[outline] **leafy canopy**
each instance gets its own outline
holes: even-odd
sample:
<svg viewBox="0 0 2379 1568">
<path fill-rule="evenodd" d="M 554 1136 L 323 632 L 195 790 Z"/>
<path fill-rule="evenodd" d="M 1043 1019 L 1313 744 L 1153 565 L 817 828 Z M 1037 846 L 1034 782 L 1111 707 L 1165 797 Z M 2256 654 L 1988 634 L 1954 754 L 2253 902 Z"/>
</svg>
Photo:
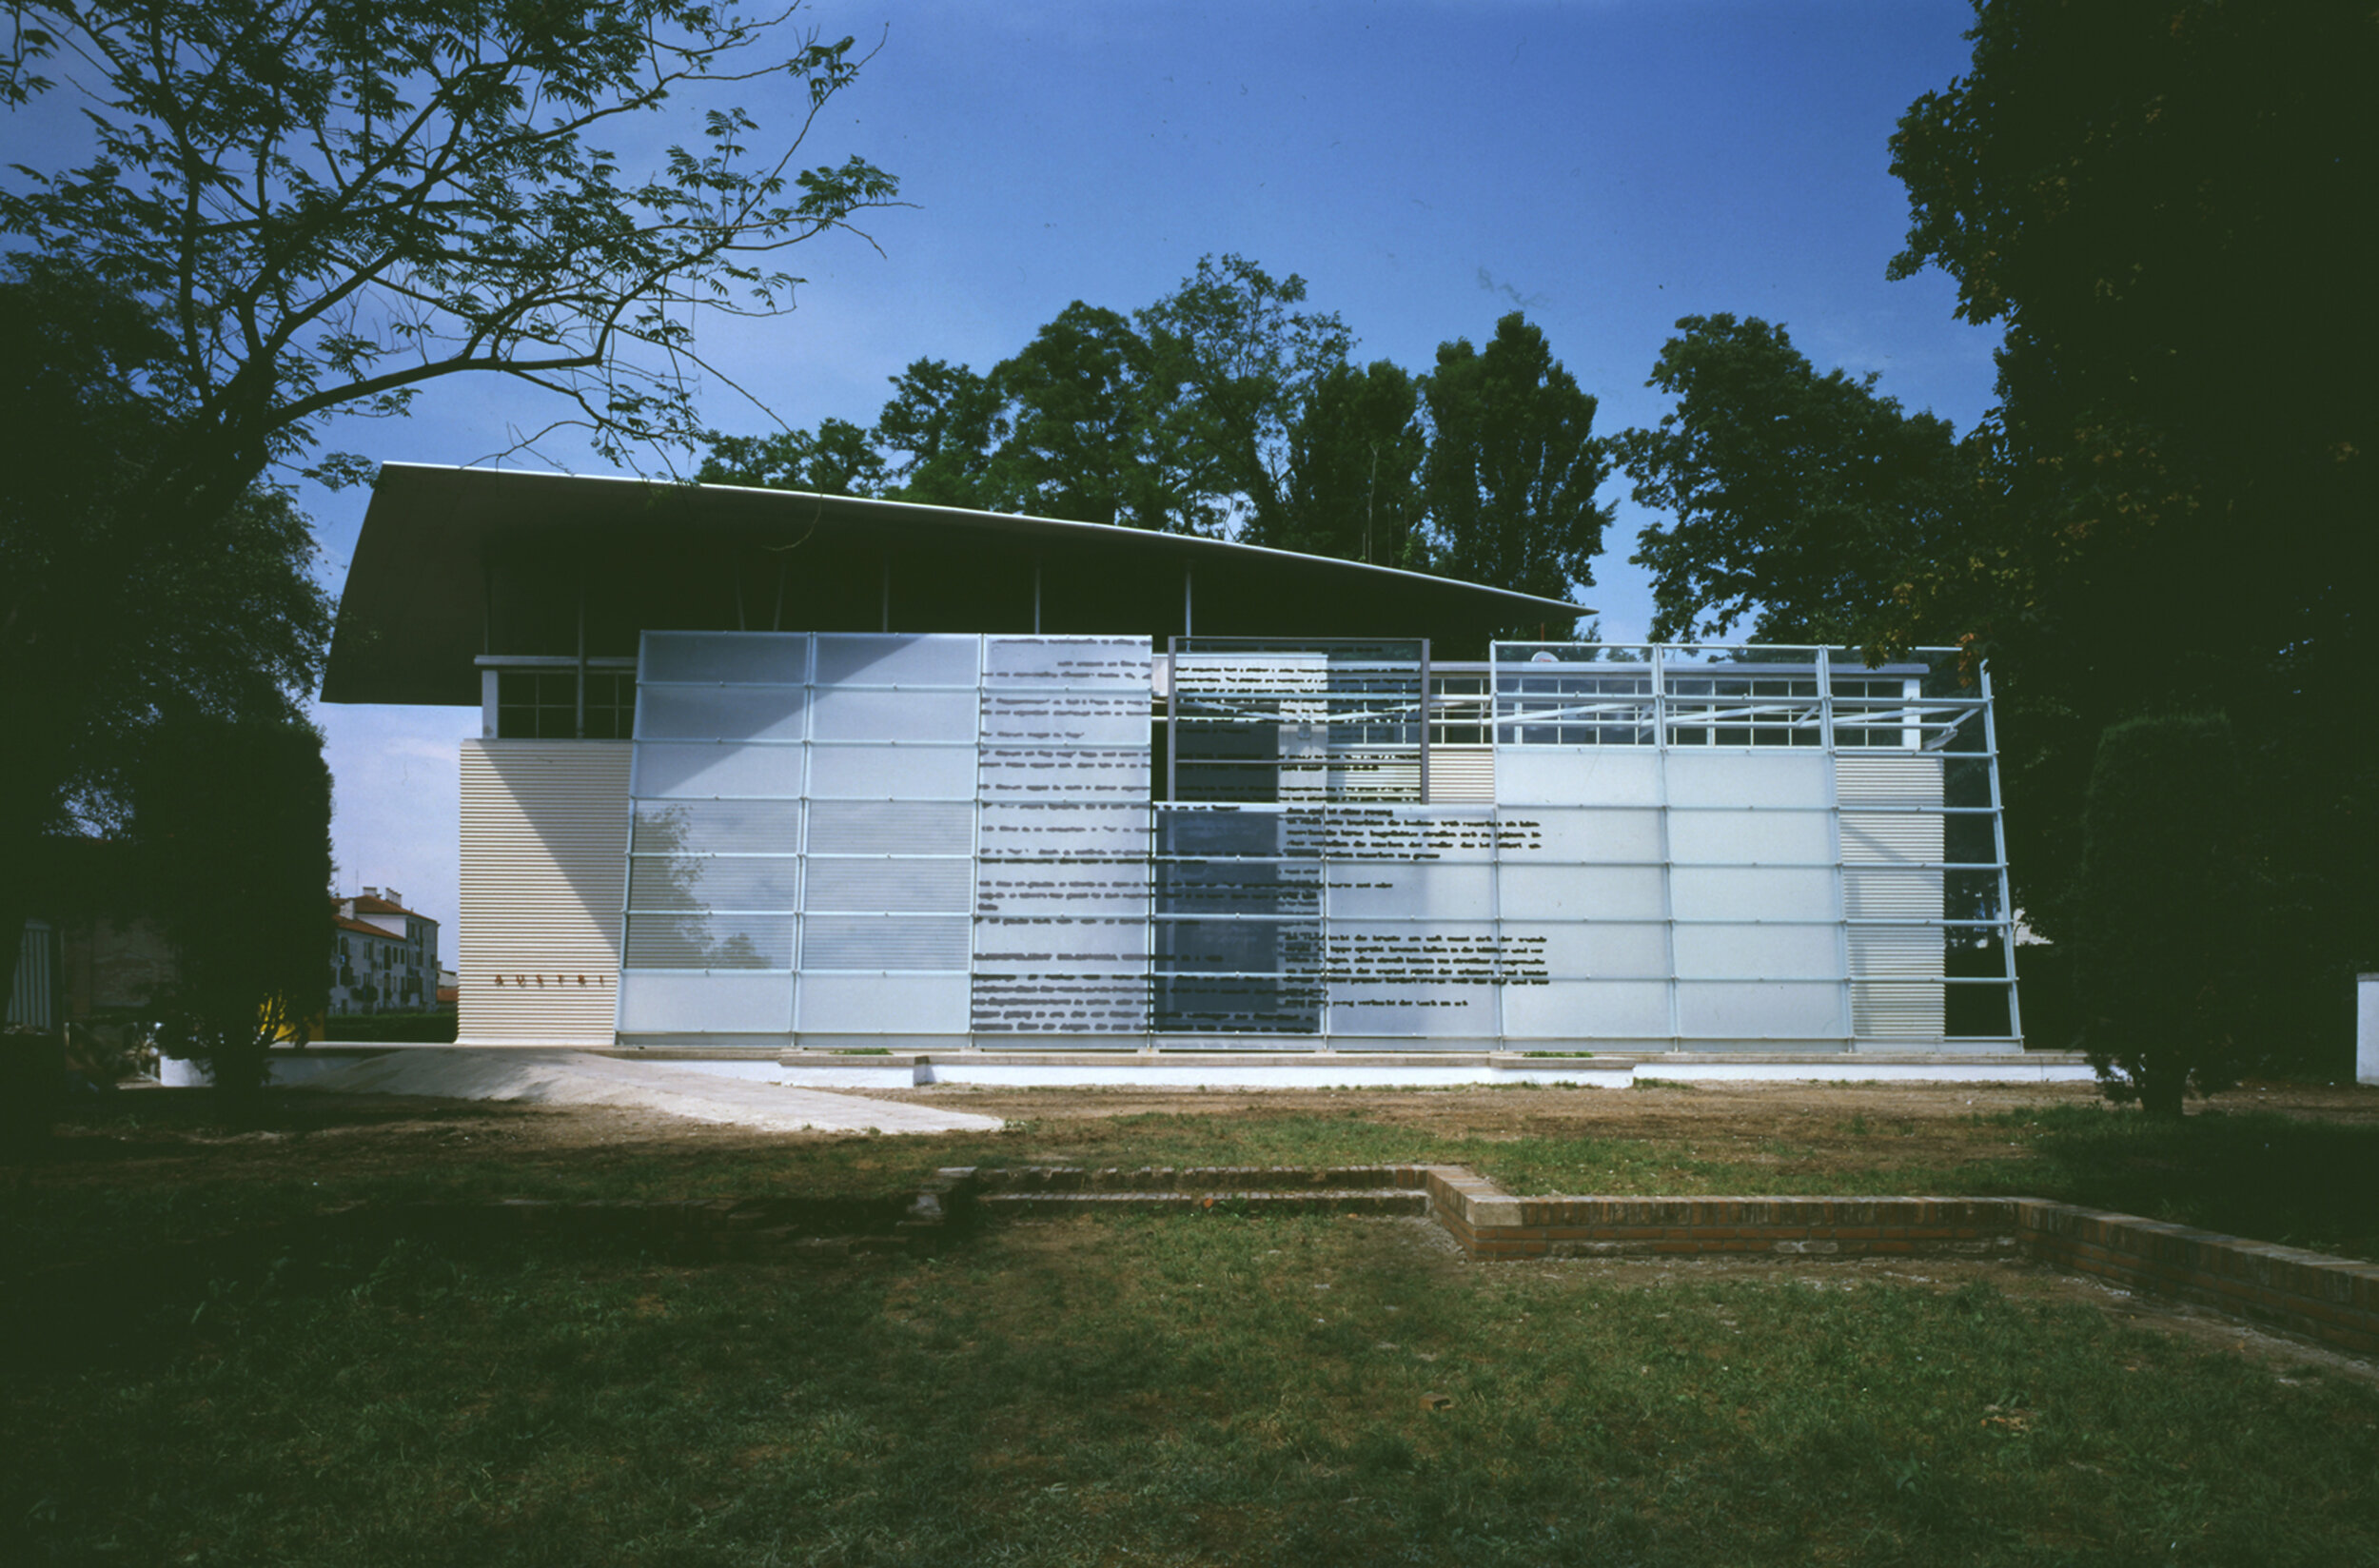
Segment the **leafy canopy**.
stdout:
<svg viewBox="0 0 2379 1568">
<path fill-rule="evenodd" d="M 71 171 L 16 169 L 0 199 L 0 225 L 49 260 L 152 306 L 169 336 L 178 428 L 150 482 L 186 510 L 197 494 L 234 495 L 269 462 L 297 462 L 334 483 L 366 475 L 362 458 L 308 455 L 326 414 L 402 414 L 424 384 L 459 373 L 495 373 L 553 394 L 607 458 L 640 443 L 685 444 L 699 429 L 694 418 L 695 307 L 762 316 L 791 309 L 796 279 L 779 266 L 782 252 L 894 198 L 896 182 L 860 158 L 802 169 L 794 161 L 819 111 L 857 75 L 853 41 L 803 37 L 781 58 L 767 54 L 790 10 L 758 17 L 682 0 L 526 7 L 492 0 L 58 0 L 15 6 L 10 50 L 0 57 L 0 100 L 18 108 L 68 82 L 83 96 L 97 156 Z M 755 149 L 758 123 L 740 108 L 704 107 L 696 144 L 670 146 L 651 173 L 631 173 L 612 148 L 675 100 L 712 104 L 725 86 L 773 82 L 792 88 L 793 122 L 772 148 Z"/>
</svg>

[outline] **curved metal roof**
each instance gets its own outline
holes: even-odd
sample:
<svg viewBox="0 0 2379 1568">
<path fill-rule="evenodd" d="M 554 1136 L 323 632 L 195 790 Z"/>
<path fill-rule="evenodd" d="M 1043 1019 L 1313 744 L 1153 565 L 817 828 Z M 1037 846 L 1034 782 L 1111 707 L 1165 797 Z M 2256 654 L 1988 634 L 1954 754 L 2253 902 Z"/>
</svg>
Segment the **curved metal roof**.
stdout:
<svg viewBox="0 0 2379 1568">
<path fill-rule="evenodd" d="M 381 469 L 344 591 L 322 696 L 330 702 L 476 704 L 481 654 L 634 653 L 634 634 L 645 628 L 1094 633 L 1150 636 L 1426 637 L 1460 645 L 1521 625 L 1562 626 L 1591 612 L 1586 606 L 1421 574 L 1220 540 L 1075 521 L 807 493 L 615 478 L 390 463 Z"/>
</svg>

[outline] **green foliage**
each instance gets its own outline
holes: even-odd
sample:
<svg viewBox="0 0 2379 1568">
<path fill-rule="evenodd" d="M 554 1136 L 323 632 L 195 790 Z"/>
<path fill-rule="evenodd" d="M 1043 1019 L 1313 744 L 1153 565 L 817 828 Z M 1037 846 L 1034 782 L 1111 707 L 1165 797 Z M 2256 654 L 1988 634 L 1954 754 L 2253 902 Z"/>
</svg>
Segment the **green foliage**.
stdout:
<svg viewBox="0 0 2379 1568">
<path fill-rule="evenodd" d="M 1381 360 L 1362 368 L 1339 364 L 1318 379 L 1289 429 L 1286 532 L 1249 540 L 1306 553 L 1408 569 L 1425 569 L 1428 563 L 1425 498 L 1419 481 L 1428 440 L 1419 417 L 1419 386 L 1413 376 L 1389 362 Z"/>
<path fill-rule="evenodd" d="M 801 170 L 792 163 L 816 118 L 859 71 L 852 42 L 805 37 L 774 61 L 774 21 L 679 0 L 531 8 L 488 3 L 256 0 L 63 0 L 24 5 L 0 71 L 0 100 L 16 106 L 54 89 L 45 64 L 70 58 L 99 156 L 79 170 L 26 171 L 0 198 L 0 225 L 55 263 L 155 307 L 169 326 L 171 370 L 187 407 L 149 480 L 171 506 L 238 495 L 269 461 L 299 460 L 325 414 L 398 415 L 426 383 L 463 372 L 496 373 L 554 394 L 608 456 L 643 442 L 681 443 L 697 432 L 685 365 L 699 365 L 689 323 L 696 306 L 762 317 L 791 309 L 795 278 L 774 266 L 782 252 L 893 198 L 896 183 L 862 160 Z M 754 149 L 755 119 L 726 107 L 704 113 L 697 145 L 671 145 L 650 175 L 629 173 L 601 143 L 647 133 L 645 117 L 725 83 L 770 82 L 792 113 L 777 149 Z M 351 460 L 315 465 L 332 480 L 364 472 Z"/>
<path fill-rule="evenodd" d="M 706 438 L 711 449 L 696 477 L 699 482 L 804 491 L 822 495 L 871 496 L 882 494 L 886 479 L 885 461 L 870 442 L 870 433 L 845 421 L 830 418 L 822 421 L 816 432 L 786 431 L 764 437 L 727 437 L 712 431 Z"/>
<path fill-rule="evenodd" d="M 1306 282 L 1295 274 L 1277 280 L 1242 256 L 1202 257 L 1194 273 L 1172 293 L 1135 314 L 1167 385 L 1176 393 L 1165 418 L 1192 431 L 1190 444 L 1208 453 L 1221 506 L 1249 542 L 1269 543 L 1310 521 L 1290 517 L 1291 425 L 1312 410 L 1318 386 L 1344 368 L 1353 339 L 1337 314 L 1290 310 L 1306 300 Z"/>
<path fill-rule="evenodd" d="M 1599 552 L 1611 509 L 1595 504 L 1594 494 L 1610 471 L 1610 458 L 1590 431 L 1597 402 L 1553 357 L 1542 331 L 1517 311 L 1503 317 L 1484 352 L 1463 338 L 1442 344 L 1422 387 L 1433 433 L 1423 472 L 1435 567 L 1446 576 L 1559 599 L 1593 581 L 1591 560 Z"/>
<path fill-rule="evenodd" d="M 1001 393 L 993 382 L 965 366 L 921 358 L 892 381 L 895 392 L 878 418 L 874 438 L 895 458 L 888 468 L 897 486 L 888 493 L 919 503 L 993 510 L 1000 498 L 991 473 L 993 455 L 1006 437 L 1009 422 Z"/>
<path fill-rule="evenodd" d="M 2343 1053 L 2343 996 L 2354 970 L 2378 963 L 2379 770 L 2367 737 L 2340 720 L 2379 679 L 2367 572 L 2379 515 L 2379 405 L 2368 389 L 2379 344 L 2379 295 L 2369 287 L 2365 214 L 2379 206 L 2379 15 L 2346 3 L 2252 7 L 2207 0 L 1991 0 L 1978 6 L 1969 72 L 1911 107 L 1892 142 L 1894 170 L 1909 188 L 1913 224 L 1895 276 L 1937 265 L 1956 283 L 1961 317 L 2004 324 L 1995 444 L 1984 456 L 1995 500 L 1913 586 L 1916 604 L 1947 606 L 1992 657 L 2007 700 L 2013 865 L 2040 883 L 2018 893 L 2038 929 L 2063 942 L 2079 935 L 2062 882 L 2079 856 L 2077 810 L 2100 731 L 2138 712 L 2221 710 L 2232 715 L 2275 871 L 2275 940 L 2265 1008 Z"/>
<path fill-rule="evenodd" d="M 328 1000 L 324 892 L 330 874 L 330 780 L 319 733 L 302 720 L 233 723 L 190 716 L 160 726 L 146 749 L 133 791 L 135 845 L 147 900 L 174 951 L 177 972 L 167 1036 L 173 1053 L 202 1060 L 217 1087 L 250 1094 L 265 1083 L 265 1049 L 279 1029 L 319 1013 Z"/>
<path fill-rule="evenodd" d="M 1117 312 L 1073 301 L 1019 352 L 994 368 L 992 379 L 1010 402 L 1009 434 L 992 460 L 995 484 L 1024 511 L 1062 519 L 1212 536 L 1222 531 L 1220 453 L 1167 416 L 1177 402 L 1179 363 L 1164 362 L 1131 322 Z"/>
<path fill-rule="evenodd" d="M 2252 1054 L 2249 1036 L 2260 930 L 2246 831 L 2251 815 L 2227 719 L 2206 716 L 2139 718 L 2110 728 L 2100 741 L 2082 816 L 2083 860 L 2076 878 L 2074 968 L 2085 1046 L 2112 1099 L 2138 1099 L 2152 1115 L 2179 1115 L 2187 1089 L 2208 1095 L 2233 1087 Z"/>
<path fill-rule="evenodd" d="M 1904 607 L 1908 582 L 1953 542 L 1976 491 L 1973 458 L 1960 452 L 1949 423 L 1928 413 L 1906 414 L 1897 401 L 1875 392 L 1876 375 L 1855 379 L 1838 368 L 1820 376 L 1778 324 L 1722 315 L 1681 319 L 1648 382 L 1678 400 L 1655 429 L 1628 429 L 1616 441 L 1640 504 L 1671 514 L 1675 521 L 1645 527 L 1634 561 L 1652 571 L 1658 609 L 1651 635 L 1664 640 L 1726 635 L 1746 614 L 1759 613 L 1753 635 L 1763 641 L 1883 645 L 1925 639 Z"/>
<path fill-rule="evenodd" d="M 0 469 L 0 970 L 16 960 L 15 930 L 37 904 L 55 910 L 86 898 L 89 857 L 68 853 L 85 831 L 124 829 L 132 778 L 164 725 L 192 714 L 269 725 L 283 721 L 311 683 L 328 639 L 331 604 L 310 573 L 315 551 L 308 521 L 283 491 L 253 485 L 230 506 L 172 513 L 148 504 L 143 491 L 150 453 L 173 435 L 177 407 L 159 402 L 176 382 L 167 329 L 144 303 L 40 258 L 13 257 L 0 272 L 0 424 L 18 438 L 13 461 Z"/>
</svg>

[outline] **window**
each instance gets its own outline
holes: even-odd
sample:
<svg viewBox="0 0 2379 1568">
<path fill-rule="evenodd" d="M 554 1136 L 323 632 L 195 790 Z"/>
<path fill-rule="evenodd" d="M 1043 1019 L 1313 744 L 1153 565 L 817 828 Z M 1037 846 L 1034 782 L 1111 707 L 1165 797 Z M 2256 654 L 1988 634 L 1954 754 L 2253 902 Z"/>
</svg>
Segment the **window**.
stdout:
<svg viewBox="0 0 2379 1568">
<path fill-rule="evenodd" d="M 496 735 L 508 739 L 626 739 L 632 736 L 636 686 L 633 672 L 602 670 L 586 671 L 582 730 L 578 669 L 499 670 Z"/>
</svg>

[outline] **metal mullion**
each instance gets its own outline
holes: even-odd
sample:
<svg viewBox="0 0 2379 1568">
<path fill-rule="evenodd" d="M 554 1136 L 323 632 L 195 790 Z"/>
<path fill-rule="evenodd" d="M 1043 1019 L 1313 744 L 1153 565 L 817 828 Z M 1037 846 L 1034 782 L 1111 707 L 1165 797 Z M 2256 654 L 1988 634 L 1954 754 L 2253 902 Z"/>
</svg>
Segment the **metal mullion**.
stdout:
<svg viewBox="0 0 2379 1568">
<path fill-rule="evenodd" d="M 2015 959 L 2015 918 L 2006 866 L 2007 855 L 1994 711 L 1990 704 L 1991 688 L 1987 660 L 1978 668 L 1979 688 L 1983 703 L 1984 739 L 1988 760 L 1986 769 L 1992 812 L 1992 828 L 1998 872 L 1999 912 L 2002 918 L 2003 971 L 2005 975 L 2009 1035 L 2020 1040 L 2022 1036 Z"/>
</svg>

